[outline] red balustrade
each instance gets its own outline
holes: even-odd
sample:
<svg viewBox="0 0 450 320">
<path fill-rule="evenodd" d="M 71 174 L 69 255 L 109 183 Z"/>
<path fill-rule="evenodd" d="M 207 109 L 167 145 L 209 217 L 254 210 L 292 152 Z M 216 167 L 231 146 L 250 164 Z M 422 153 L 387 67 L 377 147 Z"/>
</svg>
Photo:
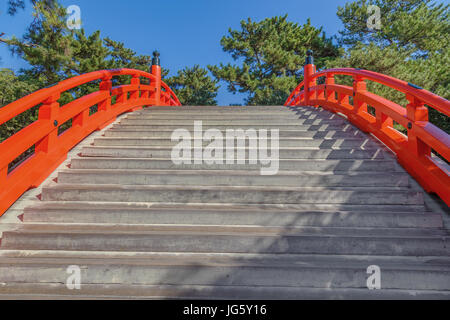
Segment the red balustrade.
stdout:
<svg viewBox="0 0 450 320">
<path fill-rule="evenodd" d="M 69 151 L 81 141 L 95 130 L 100 130 L 114 121 L 118 115 L 140 109 L 144 106 L 181 106 L 180 102 L 173 92 L 161 79 L 161 67 L 157 65 L 152 65 L 152 73 L 131 69 L 106 70 L 93 72 L 62 81 L 55 85 L 35 92 L 0 109 L 0 126 L 15 117 L 32 108 L 40 105 L 38 120 L 29 125 L 0 144 L 0 216 L 28 189 L 39 186 L 66 158 Z M 100 81 L 98 91 L 88 94 L 62 106 L 58 102 L 62 93 L 93 81 Z M 19 165 L 10 170 L 10 164 L 34 145 L 34 153 Z M 131 76 L 130 84 L 112 87 L 112 79 L 117 76 Z M 72 126 L 59 135 L 59 127 L 72 119 Z M 92 106 L 97 106 L 97 112 L 89 114 Z M 141 84 L 141 78 L 148 79 L 149 84 Z"/>
<path fill-rule="evenodd" d="M 450 173 L 447 164 L 432 154 L 433 149 L 449 162 L 450 158 L 450 135 L 431 123 L 428 118 L 428 106 L 450 117 L 450 102 L 443 98 L 410 83 L 385 75 L 370 71 L 350 68 L 329 69 L 317 73 L 310 52 L 304 70 L 304 81 L 299 84 L 286 101 L 285 106 L 320 106 L 329 111 L 345 115 L 350 122 L 364 132 L 372 134 L 387 146 L 396 155 L 399 162 L 424 188 L 428 192 L 437 193 L 446 204 L 450 206 Z M 367 90 L 366 80 L 375 82 L 389 87 L 403 93 L 409 104 L 405 107 L 386 99 Z M 335 83 L 335 75 L 344 75 L 353 77 L 353 87 Z M 394 128 L 394 121 L 408 130 L 406 135 Z M 317 84 L 319 78 L 324 78 L 323 84 Z M 367 107 L 372 107 L 372 113 Z"/>
</svg>

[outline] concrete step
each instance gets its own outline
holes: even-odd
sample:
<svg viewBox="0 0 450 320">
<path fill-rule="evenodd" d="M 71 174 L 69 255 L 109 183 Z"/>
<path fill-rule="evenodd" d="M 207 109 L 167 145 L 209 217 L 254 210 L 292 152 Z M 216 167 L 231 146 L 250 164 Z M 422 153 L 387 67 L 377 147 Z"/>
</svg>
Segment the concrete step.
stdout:
<svg viewBox="0 0 450 320">
<path fill-rule="evenodd" d="M 425 238 L 426 237 L 445 237 L 450 235 L 448 231 L 441 228 L 391 228 L 379 227 L 375 228 L 371 227 L 338 227 L 298 226 L 287 225 L 279 226 L 275 226 L 268 222 L 261 225 L 252 224 L 250 225 L 203 224 L 191 224 L 187 215 L 184 218 L 184 223 L 177 221 L 173 221 L 169 224 L 145 224 L 141 223 L 135 224 L 113 223 L 69 223 L 65 224 L 52 222 L 19 224 L 13 229 L 5 231 L 31 233 L 49 233 L 53 234 L 66 233 L 77 233 L 94 234 L 98 233 L 107 234 L 138 234 L 143 235 L 164 234 L 194 234 L 227 235 L 276 236 L 284 237 L 287 236 L 332 236 L 337 237 L 350 235 L 354 237 L 377 237 L 381 238 L 390 237 L 402 238 L 407 237 Z"/>
<path fill-rule="evenodd" d="M 272 176 L 262 176 L 259 171 L 238 170 L 240 171 L 211 170 L 120 170 L 97 169 L 93 170 L 84 169 L 59 170 L 58 183 L 65 184 L 99 184 L 148 185 L 194 185 L 257 186 L 267 185 L 274 186 L 302 186 L 355 187 L 377 187 L 394 187 L 409 187 L 409 176 L 405 173 L 387 173 L 383 175 L 375 175 L 371 172 L 351 173 L 340 174 L 332 172 L 316 172 L 284 171 Z"/>
<path fill-rule="evenodd" d="M 110 158 L 81 157 L 71 159 L 71 168 L 78 169 L 174 169 L 179 170 L 183 169 L 196 170 L 206 169 L 211 170 L 260 170 L 261 164 L 247 164 L 243 165 L 235 164 L 230 165 L 222 164 L 195 164 L 195 159 L 189 164 L 181 164 L 183 165 L 174 164 L 170 158 Z M 350 159 L 346 160 L 316 159 L 312 161 L 309 159 L 280 159 L 279 164 L 279 170 L 285 170 L 308 171 L 336 171 L 345 172 L 356 171 L 387 172 L 398 171 L 398 165 L 392 160 L 381 160 L 377 159 L 373 160 L 358 160 Z"/>
<path fill-rule="evenodd" d="M 405 204 L 418 205 L 423 205 L 423 194 L 418 191 L 409 191 L 409 189 L 395 188 L 364 188 L 358 187 L 354 188 L 311 187 L 295 187 L 225 186 L 161 186 L 143 185 L 139 186 L 119 185 L 89 185 L 83 184 L 77 185 L 62 184 L 51 187 L 43 187 L 42 197 L 43 201 L 104 201 L 127 202 L 170 202 L 175 200 L 180 203 L 241 203 L 258 204 L 263 203 L 274 204 L 319 203 L 342 204 L 384 204 L 401 205 Z"/>
<path fill-rule="evenodd" d="M 120 212 L 129 215 L 142 211 L 163 214 L 169 212 L 179 213 L 179 211 L 190 213 L 202 212 L 215 212 L 219 213 L 228 212 L 235 214 L 246 212 L 249 214 L 255 214 L 260 211 L 267 211 L 274 214 L 279 213 L 298 213 L 312 215 L 321 213 L 326 214 L 338 214 L 344 217 L 348 214 L 359 213 L 357 214 L 367 213 L 371 216 L 382 216 L 383 213 L 395 213 L 400 215 L 407 214 L 417 214 L 421 215 L 417 219 L 425 218 L 425 214 L 432 214 L 426 210 L 425 205 L 390 205 L 382 204 L 372 205 L 350 204 L 325 204 L 321 203 L 309 204 L 260 204 L 216 203 L 183 203 L 174 201 L 168 202 L 150 202 L 128 203 L 118 202 L 110 201 L 65 201 L 37 202 L 32 207 L 24 208 L 25 211 L 35 209 L 38 211 L 47 210 L 55 213 L 75 210 L 82 208 L 87 211 L 94 210 L 97 212 L 115 212 L 119 218 Z M 69 219 L 68 216 L 62 219 Z M 407 225 L 398 225 L 401 227 Z"/>
<path fill-rule="evenodd" d="M 289 111 L 289 108 L 282 106 L 151 106 L 138 111 L 142 113 L 144 112 L 165 111 L 182 111 L 180 110 L 187 111 L 223 111 L 227 112 L 234 111 L 248 111 L 252 112 L 269 111 L 279 112 L 280 111 Z"/>
<path fill-rule="evenodd" d="M 209 127 L 220 126 L 226 126 L 230 125 L 235 126 L 240 126 L 248 128 L 270 125 L 273 126 L 285 126 L 308 125 L 321 125 L 326 124 L 338 126 L 348 123 L 343 119 L 334 119 L 330 120 L 318 119 L 279 119 L 275 118 L 271 119 L 231 119 L 209 120 L 196 119 L 192 115 L 190 119 L 165 119 L 167 120 L 159 119 L 154 120 L 152 119 L 141 119 L 143 118 L 135 119 L 125 118 L 120 120 L 119 124 L 128 125 L 157 125 L 184 126 L 194 126 L 195 121 L 201 122 L 203 126 Z"/>
<path fill-rule="evenodd" d="M 369 149 L 380 148 L 381 145 L 369 138 L 364 139 L 360 138 L 330 139 L 316 139 L 294 138 L 283 138 L 279 139 L 279 148 L 288 148 L 297 147 L 329 149 L 343 149 L 350 148 Z M 179 142 L 179 140 L 172 141 L 170 138 L 160 138 L 156 137 L 152 138 L 144 137 L 140 138 L 112 137 L 103 137 L 94 139 L 94 146 L 164 146 L 171 147 L 176 146 Z M 212 142 L 204 139 L 192 139 L 192 145 L 197 145 L 208 146 Z M 249 146 L 250 142 L 249 139 L 245 139 L 245 146 Z M 226 144 L 225 137 L 222 145 Z M 259 144 L 257 140 L 255 144 Z"/>
<path fill-rule="evenodd" d="M 278 153 L 279 159 L 371 159 L 384 159 L 384 152 L 379 149 L 372 149 L 364 150 L 351 148 L 341 149 L 320 149 L 319 147 L 303 148 L 280 148 Z M 162 147 L 146 147 L 132 146 L 128 147 L 120 146 L 109 146 L 107 147 L 97 146 L 82 147 L 82 157 L 104 157 L 127 158 L 171 158 L 174 151 L 174 148 Z M 256 161 L 259 153 L 258 149 L 253 149 L 245 148 L 223 148 L 223 158 L 214 159 L 214 161 L 218 161 L 222 160 L 222 164 L 226 162 L 227 153 L 234 154 L 234 159 L 238 158 L 236 154 L 242 152 L 244 158 L 248 164 L 249 160 Z M 204 148 L 192 148 L 191 158 L 199 151 L 201 155 L 205 151 Z M 268 143 L 268 153 L 272 158 L 270 142 Z M 174 153 L 176 158 L 180 158 L 179 153 Z"/>
<path fill-rule="evenodd" d="M 126 119 L 131 120 L 142 120 L 167 121 L 178 120 L 193 121 L 193 119 L 207 121 L 224 121 L 247 120 L 252 121 L 256 120 L 260 121 L 283 120 L 293 120 L 302 118 L 305 119 L 326 119 L 331 120 L 335 118 L 330 117 L 304 116 L 298 115 L 294 113 L 285 112 L 265 113 L 247 113 L 238 115 L 231 113 L 219 113 L 191 112 L 183 112 L 177 111 L 175 112 L 161 112 L 133 113 L 127 115 Z"/>
<path fill-rule="evenodd" d="M 319 131 L 280 130 L 279 135 L 280 139 L 291 137 L 293 138 L 314 139 L 338 139 L 342 138 L 351 139 L 367 139 L 369 136 L 361 132 L 362 131 L 347 129 L 349 130 Z M 104 137 L 115 137 L 130 138 L 137 137 L 144 138 L 148 137 L 166 139 L 170 139 L 174 130 L 143 130 L 145 129 L 136 130 L 132 127 L 117 129 L 112 128 L 104 132 Z"/>
<path fill-rule="evenodd" d="M 450 300 L 450 291 L 426 290 L 380 290 L 324 288 L 269 287 L 257 286 L 217 286 L 213 285 L 203 286 L 154 285 L 106 284 L 87 284 L 82 286 L 82 290 L 68 290 L 66 284 L 56 283 L 13 283 L 11 284 L 0 284 L 0 299 L 15 299 L 19 300 L 36 299 L 44 300 L 67 299 L 181 299 L 191 300 L 193 299 L 210 300 L 295 300 L 305 299 L 324 300 L 349 299 L 382 300 L 398 300 L 402 299 L 421 300 Z"/>
<path fill-rule="evenodd" d="M 213 253 L 177 252 L 151 252 L 115 251 L 84 251 L 56 250 L 0 250 L 0 265 L 5 265 L 20 261 L 21 265 L 44 264 L 64 264 L 73 259 L 81 260 L 90 265 L 100 265 L 104 264 L 111 265 L 120 261 L 122 265 L 145 265 L 149 266 L 156 265 L 186 266 L 193 265 L 214 266 L 234 266 L 238 265 L 257 266 L 302 267 L 309 267 L 328 268 L 331 260 L 333 266 L 340 268 L 349 267 L 366 268 L 370 265 L 383 266 L 391 270 L 400 267 L 404 270 L 418 270 L 418 266 L 423 270 L 429 270 L 433 271 L 450 269 L 450 256 L 411 256 L 355 255 L 287 254 Z"/>
<path fill-rule="evenodd" d="M 137 114 L 131 113 L 124 119 L 131 120 L 145 120 L 155 122 L 161 122 L 165 123 L 171 121 L 186 121 L 190 122 L 194 121 L 211 122 L 209 121 L 220 122 L 233 122 L 237 120 L 242 121 L 250 122 L 252 123 L 256 121 L 265 122 L 269 122 L 274 121 L 279 122 L 283 120 L 290 121 L 337 121 L 341 122 L 346 120 L 345 119 L 336 115 L 305 115 L 292 113 L 272 114 L 259 114 L 255 115 L 250 113 L 249 114 L 235 115 L 226 113 L 220 114 L 208 114 L 200 113 L 194 114 L 187 112 L 185 113 L 165 113 L 167 114 L 161 113 Z"/>
<path fill-rule="evenodd" d="M 25 208 L 23 220 L 28 223 L 84 223 L 161 224 L 184 223 L 192 225 L 256 225 L 289 226 L 345 227 L 424 228 L 443 228 L 442 218 L 440 214 L 417 212 L 412 207 L 396 208 L 380 207 L 378 212 L 373 212 L 374 208 L 353 208 L 357 211 L 339 211 L 338 207 L 333 211 L 315 208 L 299 208 L 303 210 L 252 207 L 252 206 L 243 207 L 222 204 L 211 208 L 199 205 L 166 207 L 153 205 L 147 207 L 135 204 L 84 202 L 44 202 L 39 205 Z M 406 212 L 401 212 L 402 208 Z M 342 209 L 351 209 L 347 207 Z"/>
<path fill-rule="evenodd" d="M 258 130 L 263 129 L 268 129 L 266 130 L 274 129 L 282 131 L 290 130 L 303 131 L 327 131 L 331 130 L 336 131 L 342 131 L 354 129 L 354 127 L 344 122 L 341 124 L 334 123 L 330 124 L 321 124 L 317 125 L 307 124 L 283 124 L 275 125 L 267 123 L 263 124 L 237 125 L 239 124 L 219 125 L 207 125 L 203 124 L 202 127 L 203 131 L 211 129 L 217 129 L 225 132 L 226 129 L 234 130 L 241 129 L 245 130 L 252 129 Z M 159 131 L 166 130 L 173 131 L 179 129 L 185 129 L 192 132 L 194 131 L 194 126 L 193 122 L 186 122 L 183 124 L 178 125 L 168 124 L 162 124 L 155 121 L 141 125 L 125 123 L 121 122 L 113 125 L 113 129 L 117 129 L 122 130 L 122 129 L 139 131 L 154 130 Z"/>
<path fill-rule="evenodd" d="M 272 114 L 295 113 L 305 113 L 326 114 L 335 114 L 331 112 L 321 108 L 317 109 L 309 108 L 293 108 L 282 106 L 269 107 L 265 106 L 265 107 L 256 108 L 252 107 L 242 107 L 238 108 L 234 107 L 215 107 L 199 108 L 183 107 L 178 109 L 161 107 L 157 108 L 149 107 L 151 108 L 146 108 L 133 112 L 135 114 L 163 113 L 192 113 L 194 114 L 202 112 L 206 114 L 223 113 L 237 114 L 237 113 L 246 111 L 255 114 Z"/>
<path fill-rule="evenodd" d="M 96 230 L 91 233 L 83 232 L 73 232 L 60 229 L 57 233 L 39 232 L 8 231 L 4 233 L 1 245 L 2 249 L 13 250 L 45 250 L 100 251 L 166 252 L 221 253 L 288 254 L 322 254 L 345 255 L 375 255 L 398 256 L 450 256 L 449 240 L 448 236 L 424 237 L 415 236 L 409 237 L 394 236 L 388 237 L 365 236 L 321 235 L 257 235 L 239 232 L 223 234 L 200 232 L 155 232 L 139 233 L 135 232 L 125 233 L 103 233 Z"/>
<path fill-rule="evenodd" d="M 144 285 L 172 285 L 177 278 L 177 285 L 210 285 L 213 278 L 216 286 L 269 286 L 325 288 L 367 288 L 367 266 L 378 265 L 382 272 L 382 289 L 448 290 L 450 278 L 450 266 L 442 263 L 434 264 L 415 263 L 414 258 L 396 260 L 393 256 L 389 262 L 385 257 L 378 259 L 356 259 L 350 256 L 334 257 L 308 255 L 309 261 L 300 255 L 279 255 L 263 254 L 255 259 L 253 255 L 239 254 L 230 254 L 217 257 L 206 254 L 149 254 L 147 259 L 120 260 L 112 259 L 106 256 L 100 259 L 85 254 L 80 267 L 82 284 L 119 284 L 130 283 Z M 0 264 L 0 283 L 65 283 L 68 277 L 67 266 L 77 264 L 80 259 L 60 258 L 14 258 L 2 257 Z M 195 256 L 198 261 L 192 261 Z"/>
<path fill-rule="evenodd" d="M 202 126 L 210 128 L 216 127 L 220 128 L 228 126 L 247 128 L 248 129 L 253 128 L 257 129 L 261 127 L 264 128 L 268 126 L 270 128 L 279 127 L 283 127 L 306 125 L 323 125 L 342 126 L 348 123 L 343 120 L 339 120 L 335 119 L 331 120 L 315 119 L 281 119 L 261 120 L 257 119 L 237 120 L 204 120 L 191 117 L 190 119 L 174 120 L 131 119 L 127 119 L 127 118 L 120 120 L 119 125 L 134 125 L 138 126 L 155 125 L 165 125 L 183 127 L 193 127 L 195 122 L 201 122 Z"/>
</svg>

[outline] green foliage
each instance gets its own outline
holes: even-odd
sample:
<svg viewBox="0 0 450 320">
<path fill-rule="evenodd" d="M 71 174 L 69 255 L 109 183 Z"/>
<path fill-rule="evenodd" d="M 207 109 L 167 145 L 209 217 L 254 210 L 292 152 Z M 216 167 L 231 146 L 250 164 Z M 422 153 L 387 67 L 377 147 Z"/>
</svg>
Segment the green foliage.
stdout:
<svg viewBox="0 0 450 320">
<path fill-rule="evenodd" d="M 278 17 L 268 18 L 258 22 L 253 22 L 250 18 L 246 21 L 241 21 L 241 30 L 235 30 L 229 29 L 229 35 L 222 38 L 221 43 L 224 51 L 230 53 L 234 60 L 242 62 L 241 66 L 231 64 L 215 66 L 208 66 L 213 75 L 219 79 L 227 82 L 229 91 L 234 93 L 239 92 L 248 94 L 247 105 L 258 105 L 283 104 L 290 93 L 302 78 L 302 69 L 307 49 L 311 49 L 315 51 L 317 66 L 322 67 L 326 61 L 338 55 L 338 51 L 330 39 L 326 37 L 321 28 L 318 29 L 311 25 L 309 19 L 303 26 L 287 21 L 287 15 Z"/>
<path fill-rule="evenodd" d="M 217 86 L 218 80 L 213 80 L 208 74 L 207 70 L 196 65 L 191 68 L 186 67 L 184 70 L 179 70 L 177 75 L 164 80 L 175 93 L 183 105 L 217 105 L 216 97 L 218 92 L 219 86 Z"/>
<path fill-rule="evenodd" d="M 241 22 L 240 30 L 229 29 L 229 33 L 221 39 L 222 49 L 233 57 L 235 64 L 207 66 L 217 80 L 213 80 L 205 69 L 196 66 L 178 71 L 177 75 L 168 78 L 169 70 L 163 69 L 163 78 L 185 105 L 215 105 L 220 80 L 225 81 L 230 92 L 247 93 L 246 105 L 280 105 L 303 78 L 302 70 L 307 49 L 312 49 L 318 69 L 334 67 L 356 67 L 375 71 L 408 81 L 450 100 L 450 26 L 448 5 L 436 4 L 430 0 L 354 0 L 339 8 L 337 14 L 344 26 L 338 39 L 340 49 L 318 28 L 312 26 L 309 20 L 303 25 L 288 21 L 287 15 L 269 18 L 256 22 L 249 19 Z M 33 91 L 53 84 L 70 77 L 101 69 L 130 68 L 148 71 L 152 58 L 147 55 L 139 55 L 120 42 L 101 37 L 100 30 L 88 35 L 84 30 L 68 30 L 66 24 L 66 10 L 55 0 L 8 0 L 8 13 L 13 15 L 31 2 L 34 10 L 34 19 L 22 38 L 13 37 L 0 40 L 6 43 L 12 52 L 26 61 L 31 67 L 15 75 L 11 70 L 0 69 L 0 107 L 20 98 Z M 34 109 L 0 126 L 0 139 L 4 139 L 37 118 L 37 113 Z M 405 106 L 406 102 L 404 95 L 388 87 L 368 82 L 369 90 Z M 65 93 L 60 99 L 61 105 L 98 89 L 98 82 L 93 82 Z M 368 30 L 367 25 L 367 7 L 371 4 L 381 7 L 381 30 Z M 450 123 L 448 117 L 430 109 L 430 120 L 449 133 Z M 114 84 L 128 82 L 129 77 L 113 78 Z M 344 83 L 351 85 L 351 79 L 337 77 Z"/>
<path fill-rule="evenodd" d="M 6 41 L 12 52 L 27 61 L 32 66 L 27 72 L 28 76 L 35 78 L 43 87 L 54 84 L 64 78 L 64 66 L 70 64 L 72 55 L 71 44 L 72 40 L 65 24 L 64 18 L 66 15 L 66 10 L 54 0 L 50 6 L 44 1 L 37 1 L 34 7 L 34 14 L 35 20 L 28 28 L 22 40 L 14 37 Z"/>
<path fill-rule="evenodd" d="M 21 75 L 17 78 L 11 70 L 3 70 L 0 74 L 0 107 L 18 99 L 31 92 L 54 84 L 62 80 L 81 74 L 103 69 L 124 68 L 133 68 L 148 71 L 151 58 L 147 56 L 136 55 L 135 51 L 125 48 L 124 43 L 116 42 L 108 38 L 102 40 L 99 30 L 87 36 L 84 30 L 69 30 L 66 25 L 66 10 L 55 0 L 32 0 L 34 11 L 34 19 L 22 38 L 13 37 L 1 40 L 8 45 L 12 53 L 24 59 L 31 67 L 21 71 Z M 37 112 L 36 108 L 20 115 L 0 126 L 0 139 L 4 139 L 20 130 L 37 119 Z M 63 93 L 58 101 L 63 105 L 77 98 L 98 90 L 98 80 Z M 25 6 L 25 1 L 9 1 L 11 16 Z M 119 77 L 112 80 L 116 83 L 127 83 L 130 77 Z M 169 70 L 165 70 L 162 75 L 167 75 Z"/>
<path fill-rule="evenodd" d="M 6 105 L 31 92 L 36 90 L 37 86 L 33 84 L 30 80 L 23 77 L 17 77 L 12 70 L 6 69 L 0 69 L 0 107 Z"/>
<path fill-rule="evenodd" d="M 38 89 L 38 87 L 31 81 L 23 76 L 17 77 L 14 72 L 8 69 L 0 69 L 0 107 L 2 107 Z M 36 110 L 28 110 L 4 124 L 0 125 L 0 142 L 17 132 L 22 128 L 36 120 L 37 120 L 37 115 Z"/>
<path fill-rule="evenodd" d="M 432 51 L 439 51 L 443 49 L 443 44 L 449 44 L 450 32 L 448 5 L 440 4 L 434 4 L 432 0 L 359 0 L 347 3 L 344 7 L 339 7 L 337 14 L 344 25 L 344 30 L 340 32 L 341 38 L 341 43 L 352 46 L 360 42 L 366 44 L 373 43 L 380 47 L 385 47 L 394 44 L 401 48 L 407 48 L 417 53 Z M 376 5 L 380 8 L 381 18 L 381 30 L 367 28 L 367 22 L 368 16 L 367 9 L 369 5 Z"/>
<path fill-rule="evenodd" d="M 366 69 L 389 75 L 415 84 L 445 98 L 450 100 L 450 72 L 448 67 L 450 62 L 450 22 L 448 18 L 449 6 L 435 5 L 430 1 L 416 0 L 405 1 L 399 0 L 378 0 L 372 1 L 358 0 L 347 4 L 342 8 L 338 8 L 338 15 L 344 25 L 344 30 L 340 31 L 341 37 L 340 42 L 349 46 L 348 50 L 342 52 L 340 58 L 327 62 L 327 67 L 349 67 Z M 403 94 L 385 86 L 368 82 L 368 90 L 404 106 L 408 103 Z M 369 4 L 378 5 L 381 9 L 382 26 L 381 30 L 369 30 L 365 24 L 368 17 L 367 8 Z M 448 117 L 430 108 L 430 121 L 450 133 L 450 122 Z"/>
</svg>

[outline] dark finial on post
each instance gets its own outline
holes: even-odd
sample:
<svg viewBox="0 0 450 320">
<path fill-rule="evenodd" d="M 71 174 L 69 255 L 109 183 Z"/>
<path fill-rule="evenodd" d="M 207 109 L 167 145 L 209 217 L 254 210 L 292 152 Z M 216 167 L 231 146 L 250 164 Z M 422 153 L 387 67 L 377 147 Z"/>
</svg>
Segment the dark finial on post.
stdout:
<svg viewBox="0 0 450 320">
<path fill-rule="evenodd" d="M 152 65 L 155 65 L 160 66 L 160 60 L 159 58 L 160 54 L 159 52 L 155 50 L 153 53 Z"/>
<path fill-rule="evenodd" d="M 310 64 L 314 64 L 314 62 L 313 51 L 311 50 L 307 50 L 306 55 L 307 55 L 305 63 L 306 65 Z"/>
</svg>

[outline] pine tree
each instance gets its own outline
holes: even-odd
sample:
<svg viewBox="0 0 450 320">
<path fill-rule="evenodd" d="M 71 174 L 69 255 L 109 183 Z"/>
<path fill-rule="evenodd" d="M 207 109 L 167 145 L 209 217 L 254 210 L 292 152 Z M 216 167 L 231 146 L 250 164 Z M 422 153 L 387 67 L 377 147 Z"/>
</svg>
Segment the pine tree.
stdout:
<svg viewBox="0 0 450 320">
<path fill-rule="evenodd" d="M 361 68 L 385 74 L 413 83 L 445 98 L 450 100 L 450 72 L 448 67 L 450 63 L 450 32 L 449 5 L 435 4 L 428 0 L 358 0 L 349 3 L 338 9 L 338 16 L 343 22 L 344 30 L 340 31 L 340 43 L 347 46 L 340 58 L 328 61 L 327 67 L 346 67 Z M 408 103 L 403 94 L 385 86 L 369 82 L 368 87 L 371 91 L 404 106 Z M 368 18 L 367 7 L 370 3 L 379 6 L 381 10 L 381 30 L 370 30 L 367 26 L 366 22 Z M 450 122 L 449 118 L 430 107 L 430 121 L 450 133 Z"/>
<path fill-rule="evenodd" d="M 0 69 L 0 108 L 32 92 L 38 89 L 31 79 L 27 79 L 25 76 L 16 76 L 13 71 L 8 69 Z M 37 119 L 37 108 L 34 108 L 23 113 L 0 126 L 0 143 Z"/>
<path fill-rule="evenodd" d="M 302 26 L 287 20 L 287 15 L 278 17 L 268 18 L 258 22 L 253 22 L 250 18 L 246 21 L 241 21 L 241 30 L 235 30 L 229 29 L 229 35 L 222 38 L 221 43 L 224 51 L 230 53 L 235 61 L 242 60 L 242 66 L 228 64 L 208 67 L 215 77 L 228 83 L 228 90 L 234 93 L 239 92 L 249 94 L 246 103 L 250 105 L 258 105 L 283 104 L 290 93 L 302 79 L 302 72 L 307 49 L 313 49 L 316 53 L 318 67 L 322 67 L 327 60 L 338 55 L 338 51 L 330 39 L 326 37 L 321 28 L 318 29 L 312 26 L 309 20 Z"/>
<path fill-rule="evenodd" d="M 366 44 L 373 43 L 380 47 L 385 47 L 394 44 L 400 48 L 412 50 L 413 53 L 418 54 L 443 50 L 443 45 L 449 44 L 450 36 L 450 30 L 448 5 L 440 4 L 436 4 L 431 0 L 358 0 L 348 3 L 343 7 L 339 7 L 337 14 L 344 25 L 344 30 L 340 31 L 340 42 L 345 45 L 353 46 L 360 42 Z M 367 28 L 367 20 L 369 16 L 367 12 L 369 5 L 377 5 L 380 9 L 381 29 Z"/>
<path fill-rule="evenodd" d="M 28 76 L 34 78 L 43 87 L 54 84 L 64 78 L 64 66 L 70 63 L 72 56 L 71 44 L 72 40 L 65 23 L 66 10 L 55 0 L 47 1 L 36 1 L 34 7 L 34 14 L 35 20 L 28 28 L 22 40 L 15 37 L 4 41 L 10 48 L 12 52 L 27 61 L 32 66 L 27 72 Z"/>
<path fill-rule="evenodd" d="M 215 99 L 217 95 L 219 87 L 217 84 L 219 80 L 214 80 L 208 75 L 208 71 L 197 65 L 191 68 L 187 67 L 183 70 L 179 70 L 176 76 L 171 77 L 165 80 L 165 81 L 175 93 L 183 105 L 217 105 L 217 101 Z"/>
</svg>

